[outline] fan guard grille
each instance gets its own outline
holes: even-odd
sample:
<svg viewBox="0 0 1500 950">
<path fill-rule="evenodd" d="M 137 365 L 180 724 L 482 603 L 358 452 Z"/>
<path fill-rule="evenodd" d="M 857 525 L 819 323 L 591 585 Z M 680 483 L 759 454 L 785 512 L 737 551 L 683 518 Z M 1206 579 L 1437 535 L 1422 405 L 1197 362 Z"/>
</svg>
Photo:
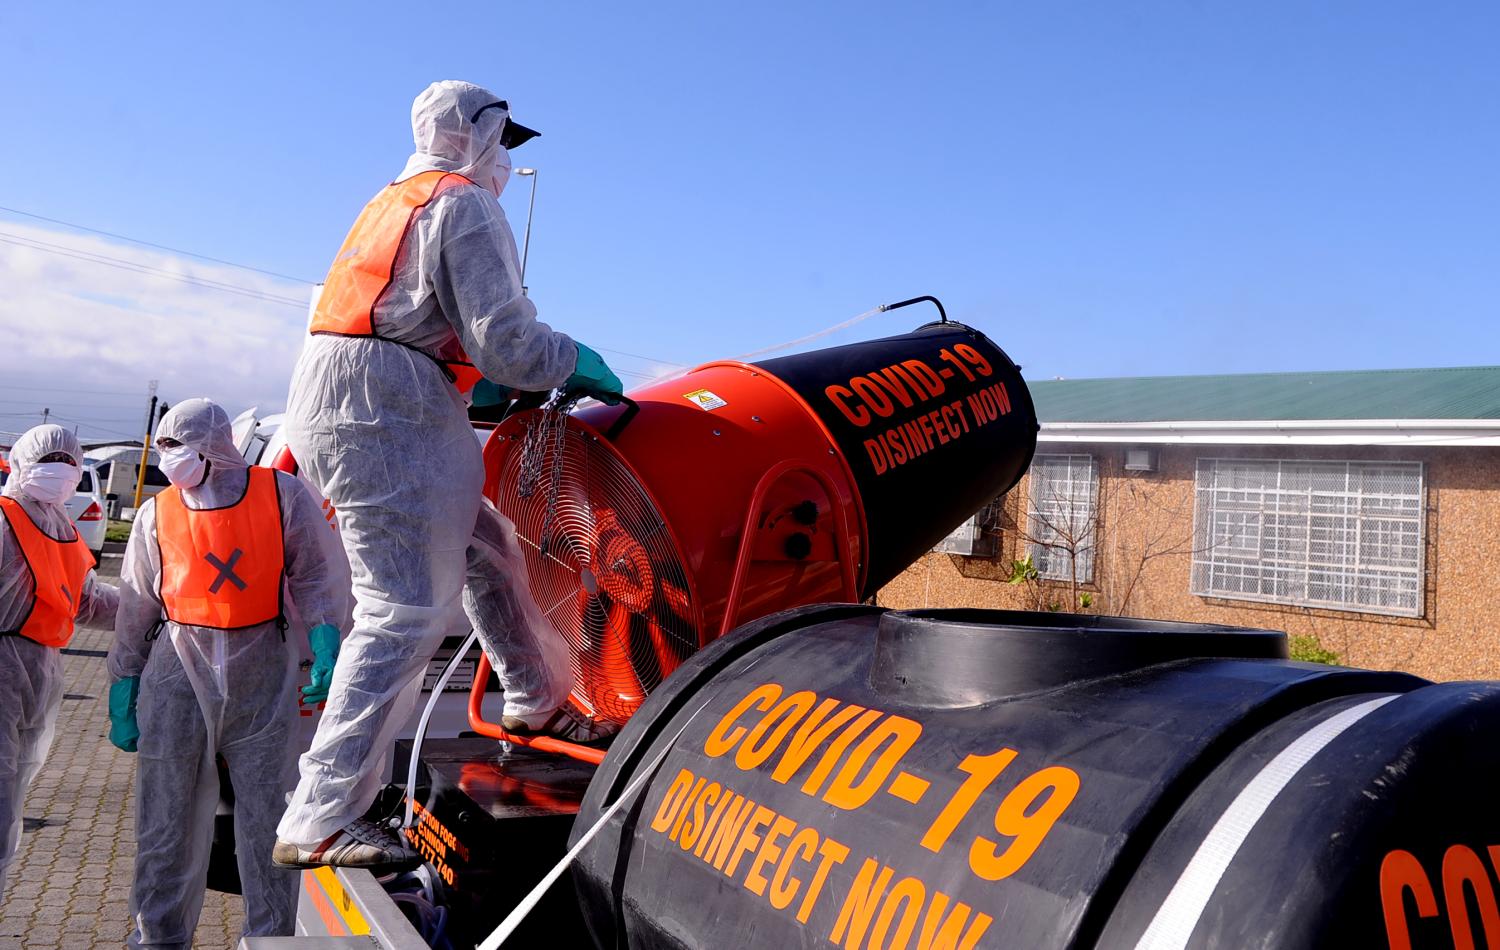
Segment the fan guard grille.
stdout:
<svg viewBox="0 0 1500 950">
<path fill-rule="evenodd" d="M 675 544 L 663 518 L 633 474 L 616 453 L 571 418 L 566 420 L 555 513 L 549 522 L 546 509 L 557 447 L 545 439 L 541 482 L 528 498 L 517 493 L 526 432 L 544 418 L 541 411 L 533 410 L 517 417 L 500 468 L 497 507 L 516 527 L 525 560 L 531 593 L 546 620 L 568 642 L 574 687 L 571 699 L 580 712 L 595 720 L 623 725 L 655 687 L 699 646 L 691 590 Z"/>
</svg>

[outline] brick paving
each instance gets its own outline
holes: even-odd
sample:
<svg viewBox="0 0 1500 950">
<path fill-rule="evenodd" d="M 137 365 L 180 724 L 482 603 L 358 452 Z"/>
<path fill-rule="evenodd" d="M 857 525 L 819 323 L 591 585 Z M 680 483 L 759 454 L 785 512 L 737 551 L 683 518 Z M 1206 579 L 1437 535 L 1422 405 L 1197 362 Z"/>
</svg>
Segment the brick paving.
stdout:
<svg viewBox="0 0 1500 950">
<path fill-rule="evenodd" d="M 30 789 L 23 811 L 28 823 L 0 910 L 0 949 L 63 948 L 122 947 L 130 928 L 127 904 L 134 860 L 135 756 L 118 751 L 107 741 L 107 674 L 103 657 L 64 655 L 65 693 L 55 739 L 47 762 Z M 209 890 L 206 895 L 194 946 L 205 948 L 234 948 L 243 923 L 241 898 Z M 107 651 L 112 633 L 83 628 L 75 636 L 69 649 Z M 118 574 L 119 558 L 106 558 L 102 574 Z"/>
</svg>

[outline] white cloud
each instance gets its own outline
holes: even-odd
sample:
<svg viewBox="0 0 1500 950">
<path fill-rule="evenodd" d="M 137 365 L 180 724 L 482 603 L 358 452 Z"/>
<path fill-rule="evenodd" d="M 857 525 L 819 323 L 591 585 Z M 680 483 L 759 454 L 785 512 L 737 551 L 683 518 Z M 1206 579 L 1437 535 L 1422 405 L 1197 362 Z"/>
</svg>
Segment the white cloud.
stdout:
<svg viewBox="0 0 1500 950">
<path fill-rule="evenodd" d="M 304 339 L 310 286 L 98 237 L 51 230 L 10 220 L 0 220 L 0 349 L 8 409 L 28 387 L 46 391 L 48 398 L 62 403 L 58 390 L 143 393 L 139 398 L 121 398 L 119 411 L 105 405 L 89 410 L 101 397 L 78 398 L 66 416 L 84 424 L 85 437 L 121 427 L 120 412 L 142 411 L 147 380 L 159 379 L 162 397 L 170 402 L 201 394 L 221 403 L 232 416 L 254 404 L 269 412 L 283 408 L 292 367 Z"/>
</svg>

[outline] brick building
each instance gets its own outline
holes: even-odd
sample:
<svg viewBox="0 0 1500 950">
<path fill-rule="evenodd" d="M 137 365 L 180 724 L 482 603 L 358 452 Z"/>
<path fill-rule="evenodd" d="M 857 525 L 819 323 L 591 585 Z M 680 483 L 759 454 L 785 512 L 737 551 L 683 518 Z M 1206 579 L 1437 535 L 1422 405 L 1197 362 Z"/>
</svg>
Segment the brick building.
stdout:
<svg viewBox="0 0 1500 950">
<path fill-rule="evenodd" d="M 1044 381 L 1030 385 L 1042 424 L 1035 461 L 1025 479 L 880 592 L 882 605 L 1068 609 L 1142 617 L 1265 627 L 1315 637 L 1348 665 L 1400 669 L 1436 679 L 1500 678 L 1500 385 L 1500 366 L 1446 369 Z"/>
</svg>

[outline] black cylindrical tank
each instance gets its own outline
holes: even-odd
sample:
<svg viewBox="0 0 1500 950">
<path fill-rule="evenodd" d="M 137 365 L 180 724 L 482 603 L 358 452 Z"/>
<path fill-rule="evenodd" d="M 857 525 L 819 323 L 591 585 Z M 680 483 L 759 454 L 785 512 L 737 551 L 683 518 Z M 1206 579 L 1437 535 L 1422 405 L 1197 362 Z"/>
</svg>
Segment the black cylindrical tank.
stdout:
<svg viewBox="0 0 1500 950">
<path fill-rule="evenodd" d="M 1291 662 L 1281 633 L 1106 617 L 973 611 L 889 612 L 870 606 L 832 605 L 785 612 L 745 626 L 695 655 L 651 697 L 618 738 L 591 785 L 573 832 L 576 841 L 639 775 L 646 782 L 583 852 L 574 873 L 586 919 L 599 947 L 1064 948 L 1475 946 L 1471 932 L 1500 947 L 1496 886 L 1500 839 L 1495 803 L 1500 683 L 1432 684 L 1412 676 Z"/>
<path fill-rule="evenodd" d="M 856 483 L 868 532 L 868 565 L 862 596 L 879 590 L 976 510 L 1017 483 L 1029 465 L 1035 448 L 1037 421 L 1032 400 L 1017 365 L 985 334 L 957 322 L 928 324 L 911 333 L 754 363 L 794 390 L 813 411 L 839 447 Z"/>
</svg>

